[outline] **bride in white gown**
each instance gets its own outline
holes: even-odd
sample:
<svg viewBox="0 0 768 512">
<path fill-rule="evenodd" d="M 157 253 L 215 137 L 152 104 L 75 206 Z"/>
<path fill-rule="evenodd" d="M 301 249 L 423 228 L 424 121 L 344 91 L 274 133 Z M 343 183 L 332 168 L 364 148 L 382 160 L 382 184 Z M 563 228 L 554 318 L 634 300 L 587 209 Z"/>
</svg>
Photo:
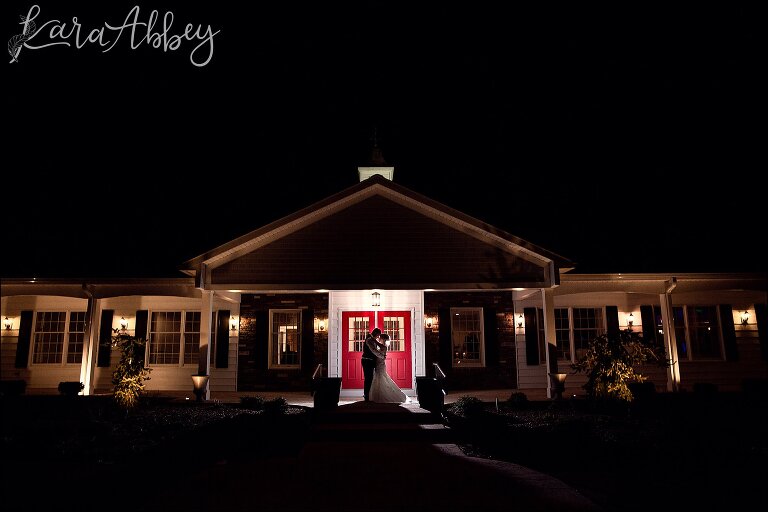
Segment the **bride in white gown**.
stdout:
<svg viewBox="0 0 768 512">
<path fill-rule="evenodd" d="M 408 400 L 406 396 L 389 375 L 386 368 L 386 353 L 389 343 L 389 336 L 382 333 L 381 338 L 382 343 L 379 347 L 384 354 L 384 358 L 377 358 L 377 363 L 373 378 L 371 385 L 369 397 L 372 402 L 385 403 L 404 403 Z"/>
</svg>

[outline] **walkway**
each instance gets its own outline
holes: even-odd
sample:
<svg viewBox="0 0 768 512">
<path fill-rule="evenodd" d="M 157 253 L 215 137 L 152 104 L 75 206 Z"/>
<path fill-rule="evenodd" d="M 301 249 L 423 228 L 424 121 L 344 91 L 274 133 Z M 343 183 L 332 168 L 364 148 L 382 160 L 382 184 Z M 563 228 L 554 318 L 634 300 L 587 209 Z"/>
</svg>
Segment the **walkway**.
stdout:
<svg viewBox="0 0 768 512">
<path fill-rule="evenodd" d="M 209 467 L 154 499 L 147 510 L 176 510 L 193 511 L 224 510 L 293 511 L 348 511 L 352 512 L 410 510 L 461 511 L 473 510 L 504 511 L 599 511 L 595 504 L 559 480 L 515 464 L 465 456 L 456 444 L 451 443 L 450 430 L 435 421 L 435 416 L 413 404 L 379 404 L 350 401 L 331 411 L 315 411 L 310 438 L 298 456 L 256 460 L 228 460 Z M 286 396 L 292 404 L 300 402 Z"/>
</svg>

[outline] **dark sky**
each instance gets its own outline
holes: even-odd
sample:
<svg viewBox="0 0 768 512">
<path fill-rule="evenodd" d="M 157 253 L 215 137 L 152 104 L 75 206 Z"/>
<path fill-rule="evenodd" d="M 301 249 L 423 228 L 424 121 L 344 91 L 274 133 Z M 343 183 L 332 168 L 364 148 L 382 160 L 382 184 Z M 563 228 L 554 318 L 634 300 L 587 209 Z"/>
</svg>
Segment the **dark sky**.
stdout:
<svg viewBox="0 0 768 512">
<path fill-rule="evenodd" d="M 3 108 L 6 130 L 2 185 L 2 276 L 81 277 L 178 275 L 177 266 L 187 259 L 357 183 L 357 166 L 366 161 L 375 125 L 385 159 L 395 167 L 395 182 L 574 260 L 579 272 L 625 272 L 766 271 L 764 158 L 758 158 L 758 127 L 765 124 L 759 108 L 764 95 L 757 13 L 738 6 L 544 5 L 523 8 L 498 2 L 437 2 L 416 7 L 410 2 L 300 3 L 184 2 L 140 2 L 139 21 L 146 22 L 153 8 L 162 16 L 173 11 L 171 34 L 179 34 L 187 23 L 217 30 L 211 62 L 199 68 L 188 60 L 196 42 L 185 41 L 175 53 L 143 44 L 132 50 L 126 34 L 105 54 L 97 44 L 22 50 L 17 63 L 5 64 Z M 81 39 L 93 29 L 122 23 L 136 2 L 109 2 L 107 7 L 79 2 L 41 2 L 37 26 L 51 19 L 82 24 Z M 3 2 L 5 39 L 22 32 L 18 20 L 34 3 Z"/>
</svg>

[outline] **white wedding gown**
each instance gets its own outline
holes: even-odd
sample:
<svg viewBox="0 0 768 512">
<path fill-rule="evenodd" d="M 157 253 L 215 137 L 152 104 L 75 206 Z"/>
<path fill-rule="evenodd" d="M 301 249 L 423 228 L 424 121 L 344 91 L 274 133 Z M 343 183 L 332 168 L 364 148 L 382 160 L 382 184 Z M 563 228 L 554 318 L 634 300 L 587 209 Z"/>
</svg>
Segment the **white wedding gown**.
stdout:
<svg viewBox="0 0 768 512">
<path fill-rule="evenodd" d="M 372 402 L 385 403 L 406 403 L 407 397 L 392 379 L 387 372 L 385 359 L 377 359 L 377 364 L 369 393 L 369 397 Z"/>
</svg>

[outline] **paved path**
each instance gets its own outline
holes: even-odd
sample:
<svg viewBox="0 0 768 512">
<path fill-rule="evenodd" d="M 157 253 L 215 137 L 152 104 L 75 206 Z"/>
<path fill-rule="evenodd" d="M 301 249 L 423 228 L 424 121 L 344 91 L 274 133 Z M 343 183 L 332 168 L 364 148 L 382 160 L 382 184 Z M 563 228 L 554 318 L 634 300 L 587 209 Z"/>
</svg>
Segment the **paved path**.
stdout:
<svg viewBox="0 0 768 512">
<path fill-rule="evenodd" d="M 349 512 L 414 510 L 457 511 L 481 510 L 496 511 L 597 511 L 598 506 L 559 480 L 515 464 L 466 456 L 455 444 L 429 442 L 425 436 L 403 437 L 402 421 L 423 421 L 405 419 L 409 413 L 426 412 L 415 406 L 380 413 L 367 413 L 360 403 L 338 409 L 344 412 L 337 431 L 341 436 L 333 436 L 334 424 L 326 418 L 323 431 L 312 438 L 295 457 L 248 461 L 222 461 L 169 488 L 156 498 L 146 510 L 208 511 L 213 510 L 272 511 L 334 511 Z M 371 423 L 383 418 L 392 426 L 387 432 L 387 423 Z"/>
</svg>

